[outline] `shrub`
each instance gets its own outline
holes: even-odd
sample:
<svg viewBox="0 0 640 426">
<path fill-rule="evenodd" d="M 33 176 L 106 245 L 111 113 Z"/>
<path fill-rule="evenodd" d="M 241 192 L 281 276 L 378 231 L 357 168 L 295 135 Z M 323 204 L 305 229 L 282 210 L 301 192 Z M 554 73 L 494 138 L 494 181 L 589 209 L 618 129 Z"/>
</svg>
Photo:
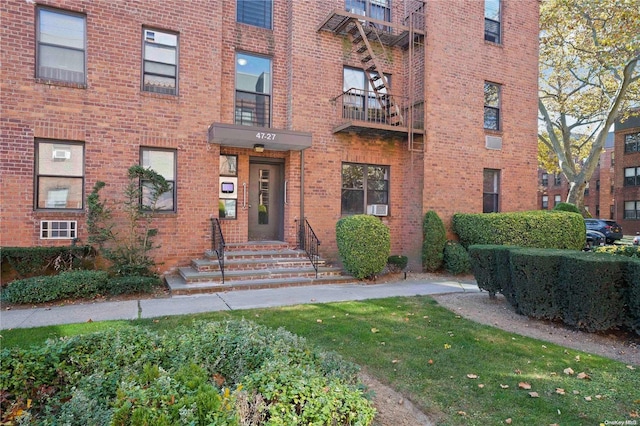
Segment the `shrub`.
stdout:
<svg viewBox="0 0 640 426">
<path fill-rule="evenodd" d="M 629 325 L 636 333 L 640 335 L 640 259 L 630 259 L 627 263 L 627 267 L 626 274 L 629 287 L 627 299 L 629 304 Z"/>
<path fill-rule="evenodd" d="M 390 236 L 389 229 L 376 217 L 368 215 L 355 215 L 340 219 L 336 225 L 336 236 L 339 255 L 343 263 L 344 269 L 356 278 L 361 279 L 374 276 L 383 270 L 387 262 L 390 252 Z"/>
<path fill-rule="evenodd" d="M 388 257 L 387 262 L 387 266 L 390 272 L 397 272 L 401 271 L 405 269 L 408 263 L 408 257 L 400 255 L 393 255 Z"/>
<path fill-rule="evenodd" d="M 152 292 L 154 288 L 162 285 L 162 281 L 156 277 L 141 276 L 133 275 L 131 276 L 114 277 L 108 280 L 105 291 L 107 294 L 114 295 L 141 293 L 148 293 Z"/>
<path fill-rule="evenodd" d="M 8 287 L 2 290 L 1 299 L 6 302 L 19 304 L 24 303 L 39 303 L 68 298 L 91 298 L 104 292 L 107 286 L 108 278 L 108 274 L 104 271 L 98 271 L 78 270 L 76 271 L 66 271 L 54 276 L 42 276 L 29 278 L 12 282 Z"/>
<path fill-rule="evenodd" d="M 15 272 L 18 278 L 24 278 L 41 275 L 47 275 L 54 272 L 76 269 L 83 267 L 92 258 L 95 253 L 90 246 L 74 246 L 44 247 L 2 247 L 0 250 L 0 256 L 1 262 Z"/>
<path fill-rule="evenodd" d="M 579 210 L 575 204 L 564 202 L 560 202 L 554 206 L 553 210 L 558 211 L 563 211 L 576 213 L 581 214 L 580 210 Z"/>
<path fill-rule="evenodd" d="M 491 298 L 495 297 L 496 293 L 502 293 L 509 302 L 515 304 L 511 283 L 509 256 L 509 251 L 514 248 L 510 246 L 494 245 L 471 245 L 468 251 L 471 268 L 479 288 L 488 292 Z"/>
<path fill-rule="evenodd" d="M 469 273 L 471 269 L 469 255 L 466 249 L 458 242 L 450 240 L 446 242 L 443 253 L 444 267 L 446 271 L 454 275 Z"/>
<path fill-rule="evenodd" d="M 605 253 L 624 256 L 634 258 L 640 258 L 640 247 L 635 246 L 613 245 L 606 246 L 599 246 L 594 248 L 592 252 L 599 253 Z"/>
<path fill-rule="evenodd" d="M 438 270 L 443 266 L 444 249 L 446 242 L 446 230 L 442 221 L 435 211 L 428 211 L 425 215 L 423 221 L 423 234 L 422 257 L 422 263 L 424 271 L 433 272 Z"/>
<path fill-rule="evenodd" d="M 476 244 L 505 245 L 538 248 L 551 248 L 583 250 L 586 239 L 586 228 L 582 216 L 578 214 L 567 212 L 530 211 L 526 212 L 475 214 L 453 214 L 453 230 L 458 236 L 461 243 L 466 247 Z"/>
</svg>

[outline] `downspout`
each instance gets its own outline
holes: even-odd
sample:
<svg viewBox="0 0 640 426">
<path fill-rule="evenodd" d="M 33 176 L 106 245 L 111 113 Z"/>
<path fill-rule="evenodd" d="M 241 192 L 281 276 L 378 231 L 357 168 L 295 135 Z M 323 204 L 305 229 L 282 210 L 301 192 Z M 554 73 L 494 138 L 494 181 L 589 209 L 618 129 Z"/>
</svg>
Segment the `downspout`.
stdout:
<svg viewBox="0 0 640 426">
<path fill-rule="evenodd" d="M 304 217 L 304 170 L 305 172 L 304 165 L 304 150 L 303 148 L 300 152 L 300 188 L 300 217 L 301 223 L 303 223 Z"/>
</svg>

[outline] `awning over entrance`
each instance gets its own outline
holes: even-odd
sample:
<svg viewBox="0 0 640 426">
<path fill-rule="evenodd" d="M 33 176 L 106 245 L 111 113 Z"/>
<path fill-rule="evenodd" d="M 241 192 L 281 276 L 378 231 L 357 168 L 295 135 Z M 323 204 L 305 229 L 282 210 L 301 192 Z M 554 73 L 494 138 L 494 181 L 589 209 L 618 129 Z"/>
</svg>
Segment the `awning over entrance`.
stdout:
<svg viewBox="0 0 640 426">
<path fill-rule="evenodd" d="M 208 134 L 208 142 L 218 144 L 222 146 L 253 149 L 255 145 L 263 145 L 265 150 L 286 151 L 299 151 L 311 147 L 312 143 L 312 133 L 276 129 L 272 128 L 257 127 L 237 125 L 221 123 L 214 123 L 209 127 Z"/>
</svg>

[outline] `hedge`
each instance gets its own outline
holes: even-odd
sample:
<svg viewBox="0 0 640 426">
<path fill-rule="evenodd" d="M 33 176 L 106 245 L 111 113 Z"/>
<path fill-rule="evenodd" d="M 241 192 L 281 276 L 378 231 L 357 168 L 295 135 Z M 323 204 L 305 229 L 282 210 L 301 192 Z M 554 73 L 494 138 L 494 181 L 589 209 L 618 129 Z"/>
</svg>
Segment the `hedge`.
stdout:
<svg viewBox="0 0 640 426">
<path fill-rule="evenodd" d="M 428 272 L 434 272 L 442 268 L 444 256 L 444 250 L 446 242 L 446 230 L 444 224 L 435 211 L 428 211 L 423 218 L 423 232 L 422 261 L 423 269 Z"/>
<path fill-rule="evenodd" d="M 584 248 L 586 237 L 586 228 L 582 216 L 578 214 L 569 212 L 539 211 L 479 214 L 454 214 L 452 219 L 454 232 L 458 235 L 460 242 L 466 247 L 476 244 L 507 245 L 524 247 L 569 249 L 580 250 Z"/>
<path fill-rule="evenodd" d="M 0 259 L 3 265 L 8 265 L 8 268 L 3 267 L 3 272 L 7 269 L 11 269 L 17 274 L 18 278 L 24 278 L 42 275 L 52 271 L 76 268 L 80 267 L 84 261 L 95 254 L 93 249 L 89 246 L 71 245 L 73 246 L 37 247 L 4 247 L 0 248 Z"/>
<path fill-rule="evenodd" d="M 376 217 L 369 215 L 354 215 L 340 219 L 336 225 L 336 238 L 340 258 L 346 271 L 357 279 L 361 279 L 374 276 L 382 271 L 386 265 L 390 254 L 390 235 L 389 228 Z"/>
<path fill-rule="evenodd" d="M 551 320 L 561 320 L 570 326 L 589 331 L 598 331 L 628 327 L 640 334 L 640 259 L 607 254 L 565 250 L 520 248 L 512 246 L 474 245 L 469 248 L 472 268 L 480 289 L 487 290 L 491 295 L 501 292 L 518 313 L 532 317 Z"/>
</svg>

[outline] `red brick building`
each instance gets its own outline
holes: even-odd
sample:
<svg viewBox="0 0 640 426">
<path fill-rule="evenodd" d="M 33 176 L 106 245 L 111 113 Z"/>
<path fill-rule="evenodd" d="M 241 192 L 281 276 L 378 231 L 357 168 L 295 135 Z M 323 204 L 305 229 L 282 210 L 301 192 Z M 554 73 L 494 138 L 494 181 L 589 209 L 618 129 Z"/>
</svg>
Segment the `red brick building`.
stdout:
<svg viewBox="0 0 640 426">
<path fill-rule="evenodd" d="M 173 188 L 161 198 L 154 224 L 159 230 L 155 255 L 164 272 L 201 255 L 212 243 L 211 218 L 219 218 L 226 243 L 266 240 L 296 243 L 297 220 L 305 217 L 321 241 L 321 255 L 336 260 L 335 223 L 346 214 L 375 213 L 391 230 L 393 254 L 408 254 L 413 265 L 420 264 L 421 222 L 425 211 L 435 210 L 449 227 L 452 213 L 529 210 L 537 207 L 536 161 L 538 44 L 538 0 L 435 1 L 355 0 L 301 1 L 270 0 L 160 1 L 6 0 L 0 6 L 2 21 L 0 145 L 1 195 L 0 246 L 32 246 L 68 244 L 73 237 L 86 241 L 87 197 L 96 181 L 104 181 L 103 198 L 121 200 L 129 165 L 149 166 L 167 178 Z"/>
<path fill-rule="evenodd" d="M 615 141 L 615 211 L 615 219 L 621 226 L 625 235 L 635 235 L 640 232 L 640 116 L 634 116 L 621 123 L 617 122 L 614 127 Z"/>
<path fill-rule="evenodd" d="M 614 219 L 614 166 L 615 162 L 614 147 L 614 135 L 610 132 L 606 142 L 597 167 L 585 191 L 584 201 L 587 211 L 595 218 Z M 538 172 L 539 186 L 539 209 L 550 210 L 560 202 L 566 202 L 569 191 L 568 180 L 561 174 L 553 174 L 539 168 Z"/>
</svg>

